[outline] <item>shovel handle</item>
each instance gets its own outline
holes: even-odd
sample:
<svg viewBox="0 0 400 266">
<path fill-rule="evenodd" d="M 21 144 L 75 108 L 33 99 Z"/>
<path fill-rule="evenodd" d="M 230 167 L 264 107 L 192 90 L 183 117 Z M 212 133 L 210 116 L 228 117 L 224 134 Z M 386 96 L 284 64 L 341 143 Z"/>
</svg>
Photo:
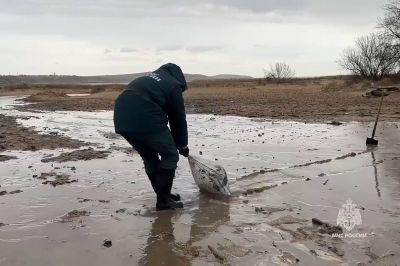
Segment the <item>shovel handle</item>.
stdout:
<svg viewBox="0 0 400 266">
<path fill-rule="evenodd" d="M 383 101 L 384 96 L 384 92 L 386 91 L 382 90 L 382 93 L 380 102 L 377 115 L 374 126 L 372 134 L 372 139 L 373 139 L 375 135 L 376 129 L 378 122 L 380 114 Z"/>
</svg>

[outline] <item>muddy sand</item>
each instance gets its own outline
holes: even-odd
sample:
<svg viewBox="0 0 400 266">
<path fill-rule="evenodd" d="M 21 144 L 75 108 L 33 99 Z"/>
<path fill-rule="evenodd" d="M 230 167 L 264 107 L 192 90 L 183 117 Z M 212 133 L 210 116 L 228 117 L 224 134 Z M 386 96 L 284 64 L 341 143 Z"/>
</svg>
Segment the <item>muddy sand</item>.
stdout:
<svg viewBox="0 0 400 266">
<path fill-rule="evenodd" d="M 47 163 L 48 162 L 59 162 L 59 163 L 71 161 L 78 161 L 83 160 L 83 161 L 95 159 L 99 159 L 106 158 L 110 153 L 110 151 L 99 150 L 95 150 L 92 148 L 86 148 L 88 149 L 84 149 L 76 150 L 71 152 L 61 153 L 60 155 L 56 156 L 50 156 L 42 159 L 41 162 Z"/>
<path fill-rule="evenodd" d="M 56 132 L 44 135 L 37 132 L 29 128 L 21 126 L 16 122 L 16 118 L 0 114 L 0 152 L 8 150 L 28 150 L 33 151 L 43 149 L 73 148 L 78 148 L 85 145 L 83 141 L 76 140 L 62 136 L 58 136 Z M 2 156 L 1 155 L 0 160 L 1 160 L 8 157 Z"/>
<path fill-rule="evenodd" d="M 189 88 L 184 95 L 187 113 L 198 113 L 281 119 L 312 122 L 317 121 L 373 121 L 376 115 L 380 97 L 363 97 L 371 87 L 370 81 L 348 77 L 327 77 L 324 78 L 296 79 L 280 83 L 269 82 L 260 79 L 246 80 L 196 81 L 189 83 Z M 24 100 L 32 104 L 18 107 L 24 110 L 55 110 L 84 111 L 112 110 L 115 99 L 126 86 L 122 85 L 99 85 L 95 86 L 83 85 L 34 85 L 28 86 L 24 86 L 0 89 L 0 95 L 16 96 L 21 95 L 32 95 Z M 381 120 L 392 121 L 400 121 L 400 91 L 392 91 L 385 99 L 381 116 Z M 375 84 L 375 86 L 396 84 L 400 82 L 387 79 Z"/>
<path fill-rule="evenodd" d="M 21 105 L 21 97 L 0 97 L 0 116 L 4 116 L 10 136 L 3 152 L 1 156 L 11 160 L 0 161 L 0 264 L 6 265 L 140 265 L 396 265 L 400 259 L 399 207 L 400 149 L 399 123 L 388 120 L 379 124 L 377 134 L 379 147 L 365 147 L 365 139 L 372 131 L 372 123 L 346 122 L 340 125 L 328 124 L 334 116 L 321 123 L 304 123 L 291 121 L 194 114 L 188 114 L 191 153 L 217 162 L 226 168 L 233 197 L 226 198 L 200 193 L 191 175 L 187 160 L 180 158 L 173 190 L 181 194 L 185 208 L 177 211 L 155 212 L 155 198 L 139 157 L 122 138 L 113 134 L 112 111 L 62 111 L 30 110 Z M 36 149 L 32 150 L 26 137 L 33 138 Z M 351 217 L 338 225 L 339 218 L 347 214 Z M 63 145 L 64 140 L 80 144 L 75 146 Z"/>
</svg>

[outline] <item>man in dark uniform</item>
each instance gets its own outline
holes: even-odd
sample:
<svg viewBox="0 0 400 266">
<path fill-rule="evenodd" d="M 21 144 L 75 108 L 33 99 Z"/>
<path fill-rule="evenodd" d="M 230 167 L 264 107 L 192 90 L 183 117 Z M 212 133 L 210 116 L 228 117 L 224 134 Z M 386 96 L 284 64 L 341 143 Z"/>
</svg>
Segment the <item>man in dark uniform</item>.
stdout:
<svg viewBox="0 0 400 266">
<path fill-rule="evenodd" d="M 179 66 L 171 63 L 162 66 L 155 71 L 132 81 L 124 92 L 115 100 L 114 119 L 115 131 L 123 136 L 136 150 L 144 161 L 145 171 L 149 178 L 157 198 L 156 210 L 162 210 L 179 208 L 183 207 L 179 194 L 171 194 L 171 190 L 179 157 L 178 153 L 186 157 L 189 155 L 187 126 L 184 102 L 182 94 L 188 87 L 182 71 Z"/>
</svg>

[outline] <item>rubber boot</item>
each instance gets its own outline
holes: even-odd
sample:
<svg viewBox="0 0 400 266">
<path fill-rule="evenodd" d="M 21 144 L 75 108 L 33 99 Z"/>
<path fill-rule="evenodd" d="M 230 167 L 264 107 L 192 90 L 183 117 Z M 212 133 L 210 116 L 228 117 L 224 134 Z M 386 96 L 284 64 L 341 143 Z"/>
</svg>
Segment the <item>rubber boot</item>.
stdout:
<svg viewBox="0 0 400 266">
<path fill-rule="evenodd" d="M 170 193 L 170 196 L 173 201 L 180 201 L 181 199 L 181 198 L 180 194 L 176 193 Z"/>
<path fill-rule="evenodd" d="M 171 178 L 166 181 L 168 181 L 167 186 L 168 184 L 168 190 L 170 191 L 172 190 L 173 180 L 175 176 L 175 169 L 172 173 L 171 171 L 172 178 Z M 170 193 L 171 199 L 175 201 L 180 201 L 181 199 L 180 195 L 176 193 Z"/>
<path fill-rule="evenodd" d="M 157 185 L 156 184 L 157 190 L 157 198 L 156 209 L 157 211 L 164 210 L 183 208 L 183 206 L 182 202 L 178 201 L 173 201 L 171 198 L 170 194 L 174 176 L 175 174 L 175 169 L 160 169 L 159 173 L 156 176 L 155 180 Z"/>
<path fill-rule="evenodd" d="M 156 173 L 147 173 L 147 175 L 150 181 L 152 186 L 155 193 L 157 194 L 156 190 L 157 190 L 155 186 L 156 186 L 156 182 L 155 179 Z M 170 193 L 170 196 L 173 201 L 180 201 L 181 197 L 178 193 Z M 171 190 L 172 188 L 172 183 L 171 185 Z"/>
</svg>

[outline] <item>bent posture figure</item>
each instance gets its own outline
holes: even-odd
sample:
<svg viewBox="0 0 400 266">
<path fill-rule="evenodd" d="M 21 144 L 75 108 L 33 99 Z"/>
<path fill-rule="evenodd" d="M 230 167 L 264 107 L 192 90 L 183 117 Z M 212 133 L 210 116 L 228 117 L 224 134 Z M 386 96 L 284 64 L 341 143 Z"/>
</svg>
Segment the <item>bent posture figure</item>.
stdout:
<svg viewBox="0 0 400 266">
<path fill-rule="evenodd" d="M 155 71 L 145 76 L 140 77 L 132 81 L 124 92 L 115 100 L 114 119 L 115 131 L 123 136 L 136 150 L 143 160 L 146 172 L 157 196 L 156 210 L 162 210 L 179 208 L 183 207 L 179 194 L 171 194 L 171 190 L 179 157 L 178 152 L 185 157 L 189 156 L 187 126 L 184 102 L 182 95 L 187 86 L 183 73 L 179 66 L 171 63 L 162 66 Z"/>
</svg>

